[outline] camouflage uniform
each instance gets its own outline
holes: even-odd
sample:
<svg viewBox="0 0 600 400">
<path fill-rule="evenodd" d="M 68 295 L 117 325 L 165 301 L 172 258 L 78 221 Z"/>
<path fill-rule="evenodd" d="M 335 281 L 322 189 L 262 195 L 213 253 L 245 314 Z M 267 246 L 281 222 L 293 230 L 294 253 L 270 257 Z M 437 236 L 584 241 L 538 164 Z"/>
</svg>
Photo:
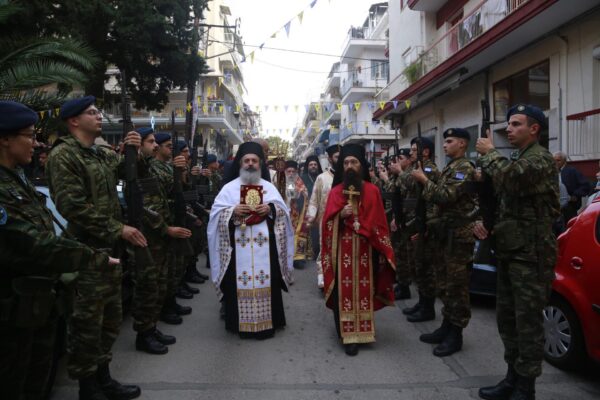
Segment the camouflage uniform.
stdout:
<svg viewBox="0 0 600 400">
<path fill-rule="evenodd" d="M 438 247 L 431 234 L 414 242 L 410 241 L 410 236 L 414 235 L 417 231 L 417 227 L 415 222 L 416 212 L 415 207 L 417 200 L 417 183 L 410 174 L 412 166 L 401 177 L 402 191 L 407 194 L 404 199 L 407 209 L 407 229 L 409 236 L 409 246 L 412 250 L 411 253 L 415 255 L 415 279 L 420 295 L 425 298 L 435 298 L 435 288 L 434 269 L 433 264 Z M 434 183 L 438 182 L 440 178 L 440 173 L 435 163 L 430 160 L 424 160 L 423 169 L 429 180 Z M 426 220 L 428 224 L 436 216 L 435 205 L 430 202 L 426 202 Z M 421 252 L 423 255 L 421 260 L 417 255 Z"/>
<path fill-rule="evenodd" d="M 119 156 L 109 149 L 100 146 L 84 147 L 73 135 L 58 139 L 48 158 L 47 166 L 48 182 L 52 198 L 62 216 L 69 222 L 68 231 L 80 241 L 96 249 L 102 249 L 116 256 L 120 256 L 121 238 L 123 226 L 121 209 L 117 194 L 118 170 L 120 163 Z M 95 373 L 97 366 L 107 364 L 112 359 L 111 348 L 119 332 L 122 319 L 122 299 L 121 292 L 122 270 L 121 265 L 111 269 L 92 269 L 80 272 L 76 285 L 77 295 L 74 302 L 72 315 L 69 322 L 69 359 L 67 367 L 70 376 L 74 379 L 85 378 Z"/>
<path fill-rule="evenodd" d="M 441 258 L 434 263 L 435 271 L 436 293 L 444 305 L 442 311 L 445 320 L 458 327 L 465 328 L 471 317 L 468 287 L 469 289 L 470 270 L 467 266 L 472 262 L 474 241 L 473 235 L 474 221 L 474 211 L 476 207 L 475 195 L 470 184 L 474 179 L 475 168 L 466 158 L 462 157 L 453 160 L 443 169 L 440 179 L 437 184 L 427 180 L 423 190 L 423 196 L 426 201 L 436 204 L 436 214 L 437 225 L 430 224 L 430 228 L 441 250 Z"/>
<path fill-rule="evenodd" d="M 495 190 L 499 197 L 494 230 L 498 263 L 497 300 L 497 319 L 499 332 L 505 347 L 505 360 L 520 376 L 532 378 L 540 375 L 543 355 L 544 335 L 542 310 L 547 302 L 554 273 L 553 269 L 556 258 L 556 242 L 552 229 L 552 224 L 559 214 L 559 200 L 558 173 L 551 154 L 536 142 L 514 153 L 509 160 L 494 149 L 480 159 L 483 171 L 493 178 Z"/>
<path fill-rule="evenodd" d="M 135 288 L 132 307 L 133 327 L 136 332 L 145 332 L 155 327 L 166 296 L 168 268 L 167 259 L 168 243 L 167 230 L 171 217 L 167 197 L 163 186 L 159 183 L 158 192 L 144 195 L 144 207 L 158 214 L 158 218 L 144 218 L 144 234 L 148 243 L 148 247 L 154 261 L 153 265 L 146 265 L 144 271 L 137 270 L 135 274 Z M 157 178 L 159 174 L 159 162 L 153 156 L 147 159 L 148 165 L 148 176 Z"/>
<path fill-rule="evenodd" d="M 409 210 L 402 201 L 402 209 L 401 213 L 402 221 L 395 221 L 397 227 L 396 231 L 391 233 L 391 238 L 394 250 L 396 262 L 396 281 L 400 286 L 409 286 L 414 278 L 415 271 L 414 264 L 414 250 L 410 241 L 411 231 L 405 225 L 406 220 L 414 218 L 414 209 Z M 391 193 L 399 191 L 402 198 L 406 197 L 406 193 L 403 190 L 402 183 L 410 173 L 413 167 L 409 167 L 398 175 L 389 179 L 385 186 L 385 191 Z"/>
<path fill-rule="evenodd" d="M 78 242 L 55 235 L 51 212 L 45 206 L 45 196 L 37 191 L 26 179 L 21 169 L 11 170 L 0 166 L 0 256 L 3 266 L 0 272 L 0 359 L 0 386 L 6 399 L 42 399 L 45 391 L 53 357 L 59 309 L 54 288 L 61 273 L 80 270 L 83 275 L 87 269 L 109 270 L 107 255 L 97 252 Z M 15 290 L 18 281 L 29 277 L 46 278 L 48 287 L 36 290 L 33 298 L 17 294 Z"/>
</svg>

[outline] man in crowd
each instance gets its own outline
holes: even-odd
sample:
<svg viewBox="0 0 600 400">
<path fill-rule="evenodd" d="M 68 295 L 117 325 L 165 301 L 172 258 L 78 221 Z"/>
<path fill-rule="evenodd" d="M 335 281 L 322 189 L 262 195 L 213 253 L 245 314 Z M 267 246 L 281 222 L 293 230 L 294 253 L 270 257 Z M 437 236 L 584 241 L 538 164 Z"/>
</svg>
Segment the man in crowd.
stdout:
<svg viewBox="0 0 600 400">
<path fill-rule="evenodd" d="M 306 213 L 308 206 L 309 196 L 308 191 L 302 179 L 298 173 L 298 162 L 291 160 L 287 160 L 285 169 L 286 181 L 285 201 L 289 208 L 294 234 L 294 268 L 301 269 L 305 267 L 307 257 L 310 252 L 309 237 L 310 232 L 307 224 Z"/>
<path fill-rule="evenodd" d="M 119 256 L 125 242 L 133 246 L 147 247 L 147 240 L 139 230 L 123 223 L 117 192 L 118 173 L 124 160 L 111 150 L 94 144 L 96 138 L 101 136 L 102 126 L 102 114 L 96 107 L 93 95 L 65 102 L 60 109 L 60 116 L 67 126 L 70 135 L 59 138 L 54 145 L 47 162 L 47 175 L 51 196 L 59 212 L 68 222 L 68 231 L 80 241 L 95 249 L 102 249 L 114 256 Z M 122 385 L 110 376 L 109 365 L 112 358 L 111 348 L 119 333 L 122 320 L 122 301 L 121 290 L 122 268 L 118 266 L 108 271 L 95 270 L 79 275 L 76 284 L 77 295 L 73 305 L 73 314 L 69 321 L 69 358 L 67 366 L 70 377 L 79 380 L 80 399 L 129 399 L 139 397 L 141 393 L 140 387 L 133 385 Z M 141 138 L 137 132 L 128 132 L 124 144 L 140 148 Z M 139 169 L 143 171 L 146 166 L 142 162 Z"/>
<path fill-rule="evenodd" d="M 418 183 L 423 185 L 423 199 L 436 205 L 435 212 L 436 225 L 430 224 L 430 232 L 441 250 L 435 262 L 435 272 L 436 292 L 443 304 L 442 310 L 443 320 L 441 327 L 429 334 L 420 335 L 420 340 L 426 343 L 438 344 L 433 351 L 434 356 L 442 357 L 450 355 L 462 349 L 462 331 L 467 325 L 471 317 L 469 291 L 470 275 L 470 265 L 473 259 L 474 238 L 473 233 L 476 206 L 477 206 L 474 187 L 475 169 L 473 165 L 465 156 L 470 139 L 469 131 L 459 128 L 451 128 L 444 131 L 444 152 L 451 160 L 443 170 L 437 184 L 429 180 L 418 164 L 411 173 Z"/>
<path fill-rule="evenodd" d="M 380 190 L 370 183 L 364 147 L 352 144 L 342 147 L 323 219 L 322 260 L 325 284 L 325 298 L 327 307 L 333 310 L 337 332 L 345 347 L 346 354 L 353 356 L 358 353 L 358 344 L 375 342 L 374 311 L 393 303 L 394 259 Z"/>
<path fill-rule="evenodd" d="M 268 170 L 261 168 L 265 161 L 261 146 L 253 142 L 245 142 L 239 148 L 232 167 L 238 170 L 238 177 L 224 186 L 216 198 L 211 210 L 208 228 L 208 237 L 212 279 L 222 297 L 226 329 L 243 337 L 251 337 L 262 339 L 273 337 L 276 329 L 284 327 L 286 323 L 281 290 L 287 291 L 293 268 L 293 231 L 287 208 L 277 189 L 268 180 Z"/>
<path fill-rule="evenodd" d="M 507 159 L 495 147 L 490 137 L 477 139 L 476 150 L 481 156 L 482 172 L 491 177 L 498 197 L 496 218 L 493 230 L 496 245 L 497 269 L 497 298 L 496 302 L 498 329 L 505 348 L 504 359 L 508 366 L 506 377 L 496 386 L 481 388 L 479 394 L 482 399 L 535 399 L 535 379 L 541 375 L 544 345 L 543 309 L 547 302 L 554 273 L 553 269 L 556 259 L 556 241 L 552 231 L 552 225 L 559 213 L 559 193 L 557 168 L 551 154 L 538 142 L 541 130 L 547 126 L 545 116 L 539 108 L 531 105 L 519 104 L 510 108 L 507 114 L 507 136 L 509 141 L 517 150 Z M 482 224 L 477 223 L 474 232 L 479 239 L 485 239 L 489 233 Z"/>
<path fill-rule="evenodd" d="M 560 180 L 566 187 L 569 197 L 567 204 L 561 209 L 565 225 L 569 220 L 576 216 L 582 204 L 582 198 L 589 195 L 591 191 L 591 185 L 587 178 L 582 173 L 572 166 L 567 166 L 567 155 L 563 152 L 560 151 L 553 154 L 553 158 L 558 168 L 560 175 Z"/>
<path fill-rule="evenodd" d="M 339 145 L 335 144 L 327 147 L 326 151 L 328 156 L 329 167 L 322 173 L 318 176 L 314 184 L 313 191 L 309 203 L 309 207 L 307 211 L 307 219 L 309 224 L 317 227 L 319 234 L 319 250 L 316 257 L 317 267 L 317 285 L 321 290 L 324 286 L 324 282 L 322 266 L 320 246 L 322 234 L 322 219 L 324 214 L 328 196 L 332 186 L 335 170 L 334 168 L 337 163 L 340 149 Z"/>
</svg>

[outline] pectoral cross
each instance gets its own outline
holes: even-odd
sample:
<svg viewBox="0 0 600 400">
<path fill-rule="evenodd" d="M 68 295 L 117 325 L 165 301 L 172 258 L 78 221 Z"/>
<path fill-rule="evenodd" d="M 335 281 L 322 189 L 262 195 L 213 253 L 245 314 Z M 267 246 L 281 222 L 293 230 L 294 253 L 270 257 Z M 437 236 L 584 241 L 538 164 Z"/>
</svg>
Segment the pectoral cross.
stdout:
<svg viewBox="0 0 600 400">
<path fill-rule="evenodd" d="M 347 204 L 352 206 L 353 213 L 354 219 L 353 227 L 356 233 L 360 228 L 360 224 L 358 220 L 358 205 L 357 201 L 352 197 L 356 196 L 359 197 L 361 192 L 354 190 L 356 189 L 353 185 L 349 185 L 348 190 L 343 190 L 343 194 L 348 195 L 348 202 Z"/>
</svg>

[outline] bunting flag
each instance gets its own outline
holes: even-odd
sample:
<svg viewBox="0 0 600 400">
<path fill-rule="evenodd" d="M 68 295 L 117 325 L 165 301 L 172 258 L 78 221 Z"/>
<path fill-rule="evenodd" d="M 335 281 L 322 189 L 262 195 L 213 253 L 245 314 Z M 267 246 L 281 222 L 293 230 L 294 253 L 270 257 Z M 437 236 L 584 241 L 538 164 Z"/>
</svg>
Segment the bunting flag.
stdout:
<svg viewBox="0 0 600 400">
<path fill-rule="evenodd" d="M 218 78 L 218 83 L 219 87 L 221 87 L 223 83 L 223 78 L 221 77 Z"/>
<path fill-rule="evenodd" d="M 269 107 L 270 106 L 266 105 L 264 107 L 265 112 L 267 112 Z"/>
<path fill-rule="evenodd" d="M 276 32 L 272 34 L 271 37 L 273 39 L 275 39 L 277 35 L 277 32 Z"/>
<path fill-rule="evenodd" d="M 251 53 L 250 54 L 251 63 L 255 62 L 254 61 L 254 57 L 255 53 L 254 51 Z"/>
<path fill-rule="evenodd" d="M 358 111 L 359 111 L 362 104 L 363 103 L 357 102 L 355 102 L 354 105 L 355 110 Z"/>
<path fill-rule="evenodd" d="M 192 110 L 192 106 L 191 103 L 187 103 L 186 109 L 188 113 L 189 112 Z"/>
<path fill-rule="evenodd" d="M 315 103 L 314 107 L 317 112 L 319 112 L 321 107 L 320 104 L 321 103 Z"/>
<path fill-rule="evenodd" d="M 397 100 L 393 100 L 392 102 L 394 109 L 397 108 L 398 104 L 398 101 Z"/>
<path fill-rule="evenodd" d="M 318 0 L 314 0 L 310 3 L 310 7 L 312 8 L 316 5 L 317 1 Z"/>
<path fill-rule="evenodd" d="M 411 101 L 409 100 L 405 100 L 405 102 L 404 102 L 407 109 L 409 109 L 411 105 Z"/>
<path fill-rule="evenodd" d="M 224 106 L 222 105 L 220 105 L 219 108 L 219 112 L 222 113 L 223 113 Z"/>
<path fill-rule="evenodd" d="M 262 50 L 265 44 L 264 42 L 259 46 L 260 50 Z"/>
<path fill-rule="evenodd" d="M 336 104 L 337 106 L 338 111 L 341 111 L 342 107 L 342 103 L 338 103 Z"/>
<path fill-rule="evenodd" d="M 300 24 L 302 24 L 304 13 L 304 11 L 301 11 L 297 16 L 298 19 Z"/>
<path fill-rule="evenodd" d="M 286 33 L 287 37 L 289 38 L 290 29 L 291 25 L 291 21 L 288 21 L 284 26 Z"/>
<path fill-rule="evenodd" d="M 385 107 L 386 102 L 384 101 L 380 101 L 379 104 L 380 109 L 383 110 Z"/>
<path fill-rule="evenodd" d="M 289 107 L 288 105 L 284 105 L 284 109 L 286 113 L 287 112 Z"/>
</svg>

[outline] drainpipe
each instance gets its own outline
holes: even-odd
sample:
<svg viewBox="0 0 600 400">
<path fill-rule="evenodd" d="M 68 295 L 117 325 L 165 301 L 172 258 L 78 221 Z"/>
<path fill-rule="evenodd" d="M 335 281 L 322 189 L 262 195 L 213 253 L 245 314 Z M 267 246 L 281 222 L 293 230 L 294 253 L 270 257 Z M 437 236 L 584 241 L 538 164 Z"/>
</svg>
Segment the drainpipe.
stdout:
<svg viewBox="0 0 600 400">
<path fill-rule="evenodd" d="M 568 83 L 568 64 L 567 60 L 568 50 L 568 38 L 557 33 L 557 37 L 561 40 L 561 49 L 559 53 L 559 68 L 558 91 L 559 89 L 558 104 L 559 132 L 558 131 L 559 150 L 564 152 L 569 156 L 568 140 L 566 140 L 565 135 L 569 133 L 568 129 L 564 129 L 565 134 L 563 134 L 563 125 L 567 124 L 566 118 L 563 122 L 563 116 L 566 115 L 567 110 L 563 110 L 563 92 L 562 81 L 566 86 Z M 565 101 L 564 108 L 568 107 Z"/>
</svg>

